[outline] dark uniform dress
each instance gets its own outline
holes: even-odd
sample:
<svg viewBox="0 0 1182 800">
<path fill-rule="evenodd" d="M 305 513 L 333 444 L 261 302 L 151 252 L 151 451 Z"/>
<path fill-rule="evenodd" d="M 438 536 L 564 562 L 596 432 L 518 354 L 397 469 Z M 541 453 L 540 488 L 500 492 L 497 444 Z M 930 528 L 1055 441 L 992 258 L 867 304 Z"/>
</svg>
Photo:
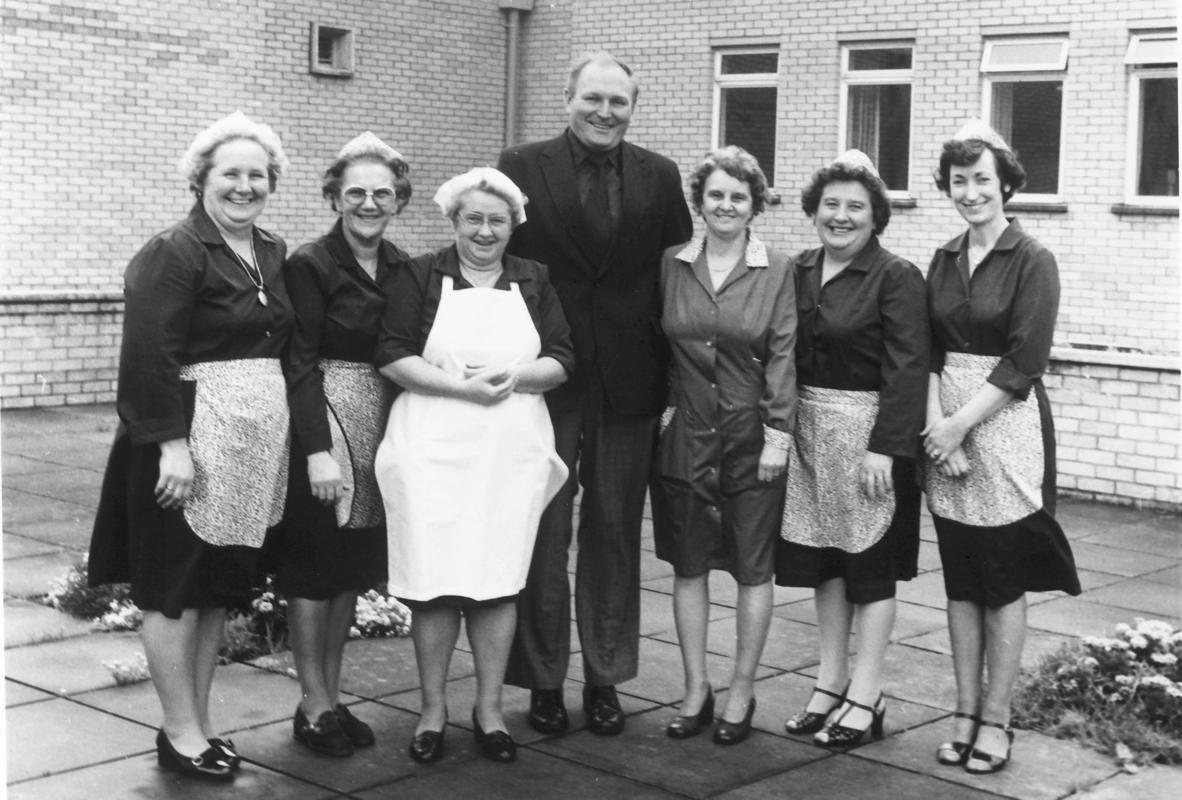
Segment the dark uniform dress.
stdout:
<svg viewBox="0 0 1182 800">
<path fill-rule="evenodd" d="M 934 468 L 928 470 L 927 490 L 938 537 L 948 599 L 969 601 L 995 608 L 1017 600 L 1024 592 L 1060 590 L 1076 596 L 1081 590 L 1068 541 L 1054 517 L 1056 480 L 1054 429 L 1042 377 L 1048 363 L 1059 299 L 1059 279 L 1054 256 L 1014 220 L 969 277 L 967 232 L 937 249 L 928 272 L 928 299 L 933 333 L 931 371 L 941 375 L 941 401 L 945 416 L 954 412 L 986 381 L 1014 395 L 1009 404 L 970 430 L 963 443 L 971 472 L 960 479 L 943 478 Z"/>
<path fill-rule="evenodd" d="M 788 448 L 796 406 L 796 384 L 793 352 L 796 335 L 796 307 L 790 262 L 750 233 L 744 257 L 715 291 L 706 262 L 704 237 L 666 250 L 661 265 L 664 310 L 661 324 L 674 352 L 669 405 L 675 410 L 658 439 L 657 486 L 652 496 L 656 554 L 673 565 L 677 575 L 691 578 L 713 569 L 726 570 L 742 585 L 759 585 L 771 579 L 784 492 L 783 481 L 759 481 L 758 464 L 765 442 Z"/>
<path fill-rule="evenodd" d="M 132 258 L 125 273 L 125 315 L 117 395 L 120 421 L 106 471 L 90 546 L 89 580 L 92 585 L 130 581 L 133 600 L 141 609 L 158 611 L 177 619 L 185 608 L 229 607 L 247 599 L 256 574 L 263 530 L 238 530 L 236 526 L 198 536 L 186 518 L 187 509 L 163 510 L 156 502 L 154 488 L 159 476 L 160 442 L 189 437 L 195 411 L 204 409 L 195 381 L 181 378 L 188 368 L 247 360 L 274 367 L 280 397 L 265 398 L 281 404 L 283 427 L 280 433 L 245 428 L 230 436 L 231 444 L 243 444 L 243 452 L 226 457 L 247 461 L 258 451 L 253 437 L 286 438 L 287 409 L 279 368 L 295 319 L 284 287 L 282 268 L 286 250 L 283 240 L 255 227 L 254 248 L 266 288 L 267 305 L 260 304 L 258 291 L 198 201 L 185 221 L 154 237 Z M 257 464 L 257 472 L 282 478 L 279 464 Z M 194 466 L 200 483 L 205 465 L 194 451 Z M 281 495 L 259 499 L 263 502 L 282 503 Z M 226 543 L 211 544 L 210 537 Z"/>
<path fill-rule="evenodd" d="M 914 466 L 927 395 L 929 334 L 922 274 L 914 265 L 882 248 L 874 235 L 846 268 L 822 287 L 823 248 L 804 251 L 796 257 L 796 292 L 799 326 L 796 354 L 797 379 L 804 399 L 809 394 L 841 396 L 828 390 L 864 397 L 871 404 L 859 413 L 870 414 L 868 441 L 850 442 L 843 458 L 857 461 L 836 466 L 847 476 L 842 485 L 818 485 L 815 474 L 806 472 L 796 494 L 791 477 L 784 512 L 786 537 L 777 545 L 776 584 L 787 586 L 815 587 L 837 577 L 845 580 L 847 601 L 862 604 L 895 597 L 895 582 L 916 576 L 919 538 L 920 491 Z M 863 495 L 854 477 L 866 450 L 893 457 L 894 512 L 888 507 L 876 514 L 877 530 L 870 529 L 870 520 L 850 513 Z M 808 450 L 823 462 L 837 450 L 836 437 L 815 441 L 798 425 L 797 453 Z M 806 503 L 811 511 L 798 542 L 787 535 Z M 827 536 L 816 529 L 821 527 L 832 528 Z"/>
<path fill-rule="evenodd" d="M 376 373 L 372 363 L 387 299 L 384 287 L 390 271 L 410 256 L 388 241 L 381 242 L 375 277 L 371 279 L 355 258 L 338 221 L 330 233 L 294 251 L 285 267 L 285 280 L 297 319 L 287 361 L 293 440 L 285 522 L 273 531 L 267 542 L 267 562 L 274 565 L 276 588 L 284 594 L 327 601 L 344 591 L 364 592 L 386 580 L 386 533 L 380 495 L 373 474 L 374 453 L 383 431 L 395 387 Z M 307 467 L 307 454 L 330 450 L 341 463 L 348 492 L 335 506 L 325 506 L 312 496 Z"/>
</svg>

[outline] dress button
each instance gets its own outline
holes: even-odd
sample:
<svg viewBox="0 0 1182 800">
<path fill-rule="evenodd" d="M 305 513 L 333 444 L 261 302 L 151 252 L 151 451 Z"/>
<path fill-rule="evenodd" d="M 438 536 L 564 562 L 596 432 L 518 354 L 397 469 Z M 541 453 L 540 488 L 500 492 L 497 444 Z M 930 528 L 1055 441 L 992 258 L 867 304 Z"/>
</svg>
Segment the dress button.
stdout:
<svg viewBox="0 0 1182 800">
<path fill-rule="evenodd" d="M 273 336 L 272 335 L 271 331 L 266 331 L 265 336 L 269 338 L 269 337 Z"/>
</svg>

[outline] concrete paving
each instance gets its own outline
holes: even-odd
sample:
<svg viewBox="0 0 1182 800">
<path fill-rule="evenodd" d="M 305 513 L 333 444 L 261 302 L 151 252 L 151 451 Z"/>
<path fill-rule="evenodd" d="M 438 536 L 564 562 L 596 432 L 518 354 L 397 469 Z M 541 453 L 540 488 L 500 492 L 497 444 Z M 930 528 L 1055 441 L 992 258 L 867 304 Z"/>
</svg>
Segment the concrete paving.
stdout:
<svg viewBox="0 0 1182 800">
<path fill-rule="evenodd" d="M 232 786 L 185 782 L 157 768 L 153 750 L 160 710 L 149 682 L 119 688 L 103 661 L 131 659 L 143 651 L 136 634 L 104 633 L 35 602 L 85 551 L 115 417 L 111 405 L 4 411 L 0 448 L 2 452 L 7 796 L 15 800 L 90 798 L 214 798 L 303 800 L 405 798 L 725 798 L 729 800 L 795 797 L 848 800 L 902 798 L 1154 800 L 1182 796 L 1182 768 L 1155 767 L 1133 775 L 1121 773 L 1113 758 L 1035 733 L 1019 731 L 1011 766 L 997 776 L 977 777 L 935 763 L 934 748 L 948 736 L 954 693 L 940 566 L 930 522 L 924 522 L 920 577 L 900 586 L 898 619 L 886 669 L 887 736 L 844 753 L 830 753 L 784 732 L 783 721 L 806 702 L 817 664 L 815 616 L 809 591 L 777 588 L 772 628 L 758 675 L 755 732 L 745 744 L 723 749 L 707 736 L 676 742 L 663 735 L 681 694 L 681 668 L 671 607 L 672 571 L 652 553 L 651 530 L 644 539 L 641 675 L 619 688 L 629 722 L 622 736 L 604 739 L 585 732 L 579 705 L 581 670 L 575 657 L 566 693 L 573 729 L 562 736 L 542 736 L 527 725 L 528 692 L 508 687 L 505 696 L 508 725 L 522 747 L 516 765 L 496 765 L 477 756 L 468 720 L 476 683 L 464 639 L 451 668 L 447 757 L 435 765 L 418 765 L 405 754 L 418 710 L 417 674 L 408 638 L 350 642 L 343 686 L 356 713 L 375 727 L 379 744 L 346 760 L 312 755 L 291 741 L 290 718 L 299 695 L 287 654 L 219 668 L 214 685 L 214 719 L 247 760 Z M 1065 499 L 1058 513 L 1075 549 L 1085 590 L 1081 598 L 1031 594 L 1026 663 L 1081 634 L 1109 634 L 1113 625 L 1140 617 L 1182 619 L 1182 534 L 1178 517 Z M 735 620 L 733 581 L 717 573 L 713 578 L 708 668 L 713 686 L 727 686 Z"/>
</svg>

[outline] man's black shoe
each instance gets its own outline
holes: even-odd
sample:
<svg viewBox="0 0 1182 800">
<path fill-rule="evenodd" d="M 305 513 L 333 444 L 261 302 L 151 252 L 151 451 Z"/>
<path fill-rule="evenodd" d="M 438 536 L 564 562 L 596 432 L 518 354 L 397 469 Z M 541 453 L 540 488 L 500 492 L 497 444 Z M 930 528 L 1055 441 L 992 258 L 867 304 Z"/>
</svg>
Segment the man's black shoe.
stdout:
<svg viewBox="0 0 1182 800">
<path fill-rule="evenodd" d="M 625 723 L 625 715 L 621 708 L 614 686 L 593 686 L 586 683 L 583 690 L 583 709 L 586 716 L 586 726 L 589 731 L 595 734 L 609 736 L 617 735 L 623 731 Z"/>
<path fill-rule="evenodd" d="M 530 703 L 529 722 L 534 729 L 542 733 L 549 734 L 561 733 L 569 729 L 569 719 L 564 705 L 563 692 L 561 688 L 548 690 L 532 690 Z"/>
</svg>

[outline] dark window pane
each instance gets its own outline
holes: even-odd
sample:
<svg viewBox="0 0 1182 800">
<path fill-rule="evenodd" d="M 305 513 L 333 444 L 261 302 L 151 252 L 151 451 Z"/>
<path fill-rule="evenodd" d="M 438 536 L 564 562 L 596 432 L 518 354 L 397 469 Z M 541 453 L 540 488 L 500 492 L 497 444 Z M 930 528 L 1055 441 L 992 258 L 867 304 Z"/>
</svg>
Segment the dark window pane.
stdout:
<svg viewBox="0 0 1182 800">
<path fill-rule="evenodd" d="M 322 28 L 318 33 L 318 42 L 317 55 L 318 61 L 321 65 L 330 66 L 334 66 L 334 58 L 335 42 L 337 37 L 333 31 L 326 31 Z"/>
<path fill-rule="evenodd" d="M 904 191 L 908 188 L 910 126 L 910 84 L 853 86 L 849 90 L 847 140 L 849 147 L 860 149 L 872 159 L 889 189 Z"/>
<path fill-rule="evenodd" d="M 736 145 L 745 149 L 758 160 L 770 183 L 774 185 L 777 89 L 773 87 L 761 87 L 741 88 L 724 88 L 721 93 L 721 116 L 720 145 Z"/>
<path fill-rule="evenodd" d="M 1141 195 L 1179 196 L 1178 125 L 1178 78 L 1148 78 L 1141 81 L 1140 165 L 1136 192 Z"/>
<path fill-rule="evenodd" d="M 759 53 L 757 54 L 723 54 L 721 69 L 722 74 L 778 73 L 778 53 Z"/>
<path fill-rule="evenodd" d="M 887 49 L 851 49 L 849 55 L 849 70 L 857 70 L 910 69 L 912 65 L 912 48 L 889 48 Z"/>
<path fill-rule="evenodd" d="M 1057 81 L 993 83 L 993 126 L 1009 142 L 1027 173 L 1026 193 L 1058 194 L 1062 97 L 1062 83 Z"/>
</svg>

